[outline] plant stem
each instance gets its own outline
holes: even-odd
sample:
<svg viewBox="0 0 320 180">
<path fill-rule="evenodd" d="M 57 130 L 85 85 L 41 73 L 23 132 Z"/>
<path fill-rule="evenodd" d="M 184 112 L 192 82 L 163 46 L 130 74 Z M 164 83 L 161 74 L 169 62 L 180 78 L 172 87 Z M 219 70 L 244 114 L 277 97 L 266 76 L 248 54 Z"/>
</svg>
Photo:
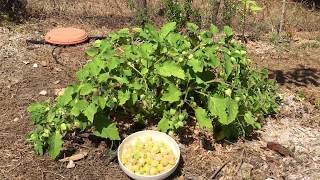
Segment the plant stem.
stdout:
<svg viewBox="0 0 320 180">
<path fill-rule="evenodd" d="M 185 103 L 187 99 L 187 98 L 190 88 L 191 87 L 188 87 L 185 94 L 184 101 Z"/>
<path fill-rule="evenodd" d="M 149 89 L 148 88 L 148 85 L 146 80 L 140 71 L 134 67 L 134 66 L 129 63 L 127 63 L 129 66 L 142 76 L 145 83 L 145 90 Z"/>
<path fill-rule="evenodd" d="M 242 41 L 245 42 L 245 34 L 246 20 L 247 6 L 247 0 L 244 1 L 243 14 L 243 20 L 242 35 Z"/>
<path fill-rule="evenodd" d="M 195 90 L 195 92 L 197 92 L 199 94 L 203 95 L 207 97 L 209 97 L 209 95 L 199 91 Z"/>
<path fill-rule="evenodd" d="M 141 72 L 132 65 L 129 63 L 127 63 L 128 65 L 138 73 L 143 77 L 144 77 Z"/>
</svg>

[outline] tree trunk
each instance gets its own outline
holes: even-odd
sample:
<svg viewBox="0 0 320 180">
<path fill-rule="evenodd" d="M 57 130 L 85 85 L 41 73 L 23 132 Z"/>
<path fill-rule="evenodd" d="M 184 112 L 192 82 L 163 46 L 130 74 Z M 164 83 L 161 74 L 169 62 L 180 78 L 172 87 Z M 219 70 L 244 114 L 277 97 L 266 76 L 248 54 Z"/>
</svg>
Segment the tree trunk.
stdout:
<svg viewBox="0 0 320 180">
<path fill-rule="evenodd" d="M 284 20 L 285 16 L 285 12 L 286 0 L 283 0 L 282 9 L 280 23 L 278 33 L 280 36 L 283 29 Z"/>
<path fill-rule="evenodd" d="M 137 4 L 138 20 L 140 21 L 139 24 L 144 25 L 146 22 L 146 18 L 148 17 L 147 6 L 147 0 L 137 0 Z"/>
<path fill-rule="evenodd" d="M 220 6 L 221 0 L 214 0 L 213 2 L 212 17 L 212 23 L 216 25 L 218 24 L 218 17 Z"/>
</svg>

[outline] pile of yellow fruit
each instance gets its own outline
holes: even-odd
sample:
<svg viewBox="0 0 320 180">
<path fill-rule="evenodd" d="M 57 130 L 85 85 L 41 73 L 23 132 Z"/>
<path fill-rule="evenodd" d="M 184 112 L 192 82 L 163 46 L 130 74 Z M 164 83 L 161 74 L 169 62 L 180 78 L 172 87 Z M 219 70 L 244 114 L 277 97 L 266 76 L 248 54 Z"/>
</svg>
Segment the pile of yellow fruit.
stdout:
<svg viewBox="0 0 320 180">
<path fill-rule="evenodd" d="M 156 175 L 164 172 L 170 169 L 175 165 L 177 158 L 174 154 L 170 146 L 162 141 L 156 141 L 151 137 L 147 137 L 143 139 L 137 138 L 134 144 L 129 143 L 125 144 L 121 156 L 121 160 L 124 166 L 136 174 L 143 175 Z"/>
</svg>

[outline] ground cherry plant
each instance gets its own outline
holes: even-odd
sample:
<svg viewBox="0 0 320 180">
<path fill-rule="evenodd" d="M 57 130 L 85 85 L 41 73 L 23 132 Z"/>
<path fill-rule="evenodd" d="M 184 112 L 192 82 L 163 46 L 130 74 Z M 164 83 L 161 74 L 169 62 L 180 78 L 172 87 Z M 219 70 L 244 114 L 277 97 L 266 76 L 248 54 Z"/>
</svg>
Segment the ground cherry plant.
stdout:
<svg viewBox="0 0 320 180">
<path fill-rule="evenodd" d="M 126 113 L 136 121 L 143 123 L 147 121 L 153 121 L 161 132 L 175 131 L 185 126 L 188 119 L 196 119 L 199 126 L 205 130 L 217 134 L 219 139 L 251 135 L 252 130 L 260 128 L 263 117 L 277 110 L 278 104 L 276 100 L 277 94 L 277 89 L 273 81 L 269 80 L 267 72 L 253 69 L 250 65 L 250 60 L 244 47 L 233 38 L 233 30 L 229 27 L 224 27 L 222 34 L 213 24 L 208 30 L 200 30 L 198 26 L 191 23 L 187 23 L 187 31 L 183 33 L 179 32 L 174 21 L 165 25 L 159 31 L 153 25 L 147 25 L 143 28 L 123 29 L 110 34 L 105 40 L 99 40 L 85 53 L 90 57 L 90 61 L 76 73 L 78 81 L 65 89 L 64 94 L 60 96 L 53 102 L 33 103 L 28 109 L 36 127 L 31 134 L 29 139 L 33 142 L 36 152 L 42 155 L 47 148 L 51 158 L 57 158 L 63 148 L 63 138 L 67 133 L 76 129 L 84 130 L 91 129 L 94 135 L 112 140 L 120 140 L 117 124 L 111 119 L 119 112 Z"/>
</svg>

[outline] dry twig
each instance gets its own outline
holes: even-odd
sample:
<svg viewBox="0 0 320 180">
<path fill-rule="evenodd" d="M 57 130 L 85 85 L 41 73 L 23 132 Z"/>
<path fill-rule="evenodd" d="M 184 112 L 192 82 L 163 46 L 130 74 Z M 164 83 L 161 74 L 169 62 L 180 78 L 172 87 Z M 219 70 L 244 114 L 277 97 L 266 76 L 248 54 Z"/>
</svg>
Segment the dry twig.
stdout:
<svg viewBox="0 0 320 180">
<path fill-rule="evenodd" d="M 226 161 L 220 168 L 218 168 L 210 178 L 211 179 L 216 179 L 217 176 L 220 172 L 231 160 Z"/>
<path fill-rule="evenodd" d="M 43 174 L 42 178 L 45 179 L 44 177 L 45 177 L 44 173 L 51 173 L 60 177 L 64 179 L 66 178 L 60 174 L 50 171 L 43 171 L 42 174 Z"/>
<path fill-rule="evenodd" d="M 239 172 L 244 161 L 243 159 L 244 159 L 245 154 L 245 150 L 244 148 L 240 157 L 240 164 L 239 164 L 235 173 L 235 176 L 237 176 Z"/>
</svg>

